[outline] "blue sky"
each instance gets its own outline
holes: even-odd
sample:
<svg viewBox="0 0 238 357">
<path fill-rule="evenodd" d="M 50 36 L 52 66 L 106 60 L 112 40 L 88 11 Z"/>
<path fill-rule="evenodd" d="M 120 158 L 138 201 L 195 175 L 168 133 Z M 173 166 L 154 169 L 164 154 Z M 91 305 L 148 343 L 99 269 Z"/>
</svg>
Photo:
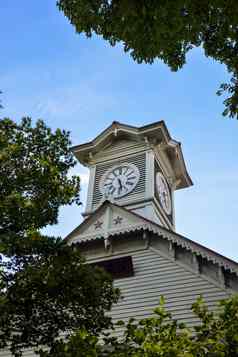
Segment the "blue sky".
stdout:
<svg viewBox="0 0 238 357">
<path fill-rule="evenodd" d="M 112 48 L 100 38 L 94 37 L 89 40 L 77 34 L 62 13 L 55 6 L 56 0 L 42 1 L 23 0 L 0 2 L 0 22 L 1 44 L 0 67 L 0 89 L 5 93 L 1 96 L 4 107 L 0 114 L 18 120 L 23 116 L 30 116 L 35 120 L 42 117 L 52 129 L 58 127 L 70 130 L 73 144 L 77 144 L 90 140 L 114 120 L 138 126 L 164 119 L 172 136 L 181 142 L 186 163 L 194 184 L 191 188 L 175 192 L 176 226 L 178 232 L 231 258 L 238 260 L 238 189 L 238 168 L 237 164 L 238 142 L 238 121 L 223 118 L 221 114 L 223 109 L 222 99 L 214 95 L 220 83 L 229 79 L 225 69 L 222 65 L 204 57 L 200 49 L 193 50 L 188 57 L 187 65 L 179 72 L 173 73 L 163 64 L 158 61 L 152 65 L 137 65 L 128 55 L 124 54 L 120 46 Z M 58 226 L 48 228 L 47 232 L 64 236 L 80 223 L 83 207 L 66 207 L 61 210 Z M 74 171 L 82 176 L 82 201 L 86 200 L 87 170 L 78 164 Z"/>
</svg>

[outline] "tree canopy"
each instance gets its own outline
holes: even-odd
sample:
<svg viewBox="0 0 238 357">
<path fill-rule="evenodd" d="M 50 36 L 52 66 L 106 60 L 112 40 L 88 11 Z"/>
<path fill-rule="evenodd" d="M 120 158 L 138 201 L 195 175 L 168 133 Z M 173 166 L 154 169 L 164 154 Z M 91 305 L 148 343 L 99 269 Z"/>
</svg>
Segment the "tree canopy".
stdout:
<svg viewBox="0 0 238 357">
<path fill-rule="evenodd" d="M 139 63 L 152 63 L 157 59 L 162 60 L 173 71 L 180 69 L 186 62 L 186 54 L 195 47 L 202 46 L 205 55 L 225 65 L 227 69 L 231 74 L 231 83 L 222 84 L 217 94 L 221 95 L 227 93 L 228 97 L 224 101 L 225 108 L 223 115 L 238 118 L 238 4 L 236 0 L 180 0 L 172 1 L 150 0 L 98 0 L 94 1 L 88 0 L 57 0 L 58 9 L 63 11 L 65 15 L 74 26 L 77 33 L 85 33 L 88 38 L 94 33 L 101 36 L 113 46 L 118 43 L 122 43 L 125 51 L 130 53 L 133 59 Z"/>
<path fill-rule="evenodd" d="M 32 127 L 30 118 L 24 118 L 19 125 L 9 119 L 4 119 L 0 121 L 0 165 L 1 169 L 0 188 L 0 227 L 1 245 L 5 242 L 10 243 L 11 238 L 14 243 L 14 250 L 17 246 L 16 244 L 21 238 L 25 238 L 30 232 L 38 230 L 49 224 L 53 224 L 57 223 L 59 207 L 66 204 L 79 203 L 79 196 L 80 182 L 79 177 L 74 176 L 69 177 L 68 172 L 75 164 L 70 148 L 69 133 L 58 129 L 53 133 L 42 121 L 38 121 L 34 127 Z"/>
<path fill-rule="evenodd" d="M 25 118 L 18 124 L 9 119 L 0 119 L 0 165 L 1 169 L 0 184 L 0 349 L 8 347 L 15 356 L 20 356 L 24 348 L 31 347 L 36 350 L 43 345 L 49 348 L 53 348 L 62 334 L 66 336 L 72 334 L 75 329 L 84 329 L 97 336 L 101 330 L 110 326 L 110 318 L 105 314 L 117 300 L 119 295 L 117 290 L 113 288 L 111 277 L 102 270 L 85 264 L 78 247 L 66 245 L 62 239 L 43 235 L 40 230 L 47 225 L 56 223 L 58 219 L 58 212 L 61 205 L 80 203 L 79 191 L 80 187 L 80 181 L 78 177 L 69 175 L 69 171 L 75 164 L 70 148 L 69 133 L 58 129 L 54 132 L 41 121 L 36 122 L 35 127 L 29 118 Z"/>
</svg>

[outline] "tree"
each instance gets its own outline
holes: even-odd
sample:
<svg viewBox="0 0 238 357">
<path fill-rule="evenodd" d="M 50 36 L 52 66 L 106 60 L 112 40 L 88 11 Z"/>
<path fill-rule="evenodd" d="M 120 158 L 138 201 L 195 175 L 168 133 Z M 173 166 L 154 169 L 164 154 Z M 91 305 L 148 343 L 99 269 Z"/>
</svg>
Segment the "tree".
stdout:
<svg viewBox="0 0 238 357">
<path fill-rule="evenodd" d="M 146 357 L 229 357 L 238 355 L 238 296 L 235 296 L 220 302 L 220 313 L 210 312 L 201 298 L 196 301 L 192 307 L 195 314 L 200 320 L 200 325 L 195 326 L 193 329 L 172 319 L 170 314 L 165 310 L 163 297 L 161 300 L 159 307 L 155 309 L 154 316 L 139 321 L 131 320 L 125 327 L 125 331 L 122 338 L 106 336 L 104 340 L 105 344 L 103 345 L 98 338 L 84 330 L 78 331 L 67 341 L 60 340 L 55 348 L 49 351 L 40 351 L 41 357 Z"/>
<path fill-rule="evenodd" d="M 94 33 L 101 36 L 113 46 L 117 43 L 122 43 L 125 51 L 130 53 L 134 60 L 138 62 L 152 63 L 157 59 L 162 60 L 173 71 L 180 69 L 186 62 L 186 54 L 194 47 L 202 46 L 206 56 L 224 64 L 231 75 L 231 82 L 227 84 L 222 84 L 217 94 L 221 95 L 227 92 L 229 96 L 224 100 L 225 108 L 223 114 L 238 118 L 238 4 L 236 0 L 182 0 L 170 1 L 148 0 L 99 0 L 95 1 L 87 0 L 58 0 L 57 5 L 73 25 L 78 33 L 85 33 L 88 38 Z"/>
<path fill-rule="evenodd" d="M 1 119 L 0 124 L 0 165 L 1 169 L 0 188 L 0 348 L 9 347 L 14 356 L 20 356 L 24 348 L 32 347 L 36 349 L 43 345 L 49 348 L 53 348 L 61 334 L 70 335 L 76 329 L 85 329 L 96 336 L 101 330 L 110 326 L 110 318 L 105 314 L 118 299 L 118 291 L 112 287 L 112 279 L 103 271 L 85 264 L 77 247 L 73 246 L 68 246 L 59 238 L 55 238 L 42 235 L 40 230 L 47 225 L 57 223 L 59 207 L 66 204 L 79 203 L 79 178 L 75 176 L 69 177 L 68 172 L 75 164 L 70 148 L 69 133 L 58 129 L 54 133 L 40 120 L 33 127 L 30 118 L 24 118 L 19 125 L 9 119 Z"/>
<path fill-rule="evenodd" d="M 75 164 L 70 148 L 69 133 L 58 129 L 53 133 L 42 121 L 38 121 L 34 127 L 31 126 L 31 119 L 25 118 L 18 125 L 11 120 L 6 119 L 0 120 L 0 165 L 1 169 L 0 188 L 0 215 L 1 219 L 0 226 L 1 244 L 6 241 L 8 248 L 16 249 L 18 243 L 22 244 L 21 239 L 25 237 L 29 232 L 38 230 L 49 224 L 53 224 L 57 223 L 59 207 L 66 204 L 80 203 L 79 196 L 80 180 L 77 176 L 68 177 L 68 172 Z M 14 245 L 10 245 L 11 239 Z"/>
</svg>

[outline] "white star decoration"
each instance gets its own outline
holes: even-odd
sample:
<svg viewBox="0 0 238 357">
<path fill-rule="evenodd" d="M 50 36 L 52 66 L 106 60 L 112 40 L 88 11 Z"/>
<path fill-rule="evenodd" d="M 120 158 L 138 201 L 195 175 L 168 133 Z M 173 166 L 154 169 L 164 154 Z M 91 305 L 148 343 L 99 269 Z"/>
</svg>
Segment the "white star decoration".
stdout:
<svg viewBox="0 0 238 357">
<path fill-rule="evenodd" d="M 113 220 L 113 221 L 115 225 L 120 224 L 121 224 L 121 223 L 123 219 L 122 217 L 118 216 L 114 219 Z"/>
<path fill-rule="evenodd" d="M 103 223 L 104 222 L 98 221 L 95 222 L 97 223 L 94 223 L 95 230 L 101 228 Z"/>
</svg>

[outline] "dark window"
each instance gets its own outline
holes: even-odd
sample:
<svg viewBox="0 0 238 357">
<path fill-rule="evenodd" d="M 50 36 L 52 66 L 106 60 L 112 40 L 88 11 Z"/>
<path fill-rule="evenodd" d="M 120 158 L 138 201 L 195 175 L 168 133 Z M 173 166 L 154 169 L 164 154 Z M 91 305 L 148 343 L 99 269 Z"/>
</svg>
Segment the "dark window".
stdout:
<svg viewBox="0 0 238 357">
<path fill-rule="evenodd" d="M 114 279 L 121 278 L 129 277 L 134 275 L 132 257 L 130 256 L 125 256 L 127 257 L 123 257 L 109 260 L 96 262 L 91 264 L 92 266 L 96 266 L 104 268 L 105 270 L 111 274 Z"/>
</svg>

